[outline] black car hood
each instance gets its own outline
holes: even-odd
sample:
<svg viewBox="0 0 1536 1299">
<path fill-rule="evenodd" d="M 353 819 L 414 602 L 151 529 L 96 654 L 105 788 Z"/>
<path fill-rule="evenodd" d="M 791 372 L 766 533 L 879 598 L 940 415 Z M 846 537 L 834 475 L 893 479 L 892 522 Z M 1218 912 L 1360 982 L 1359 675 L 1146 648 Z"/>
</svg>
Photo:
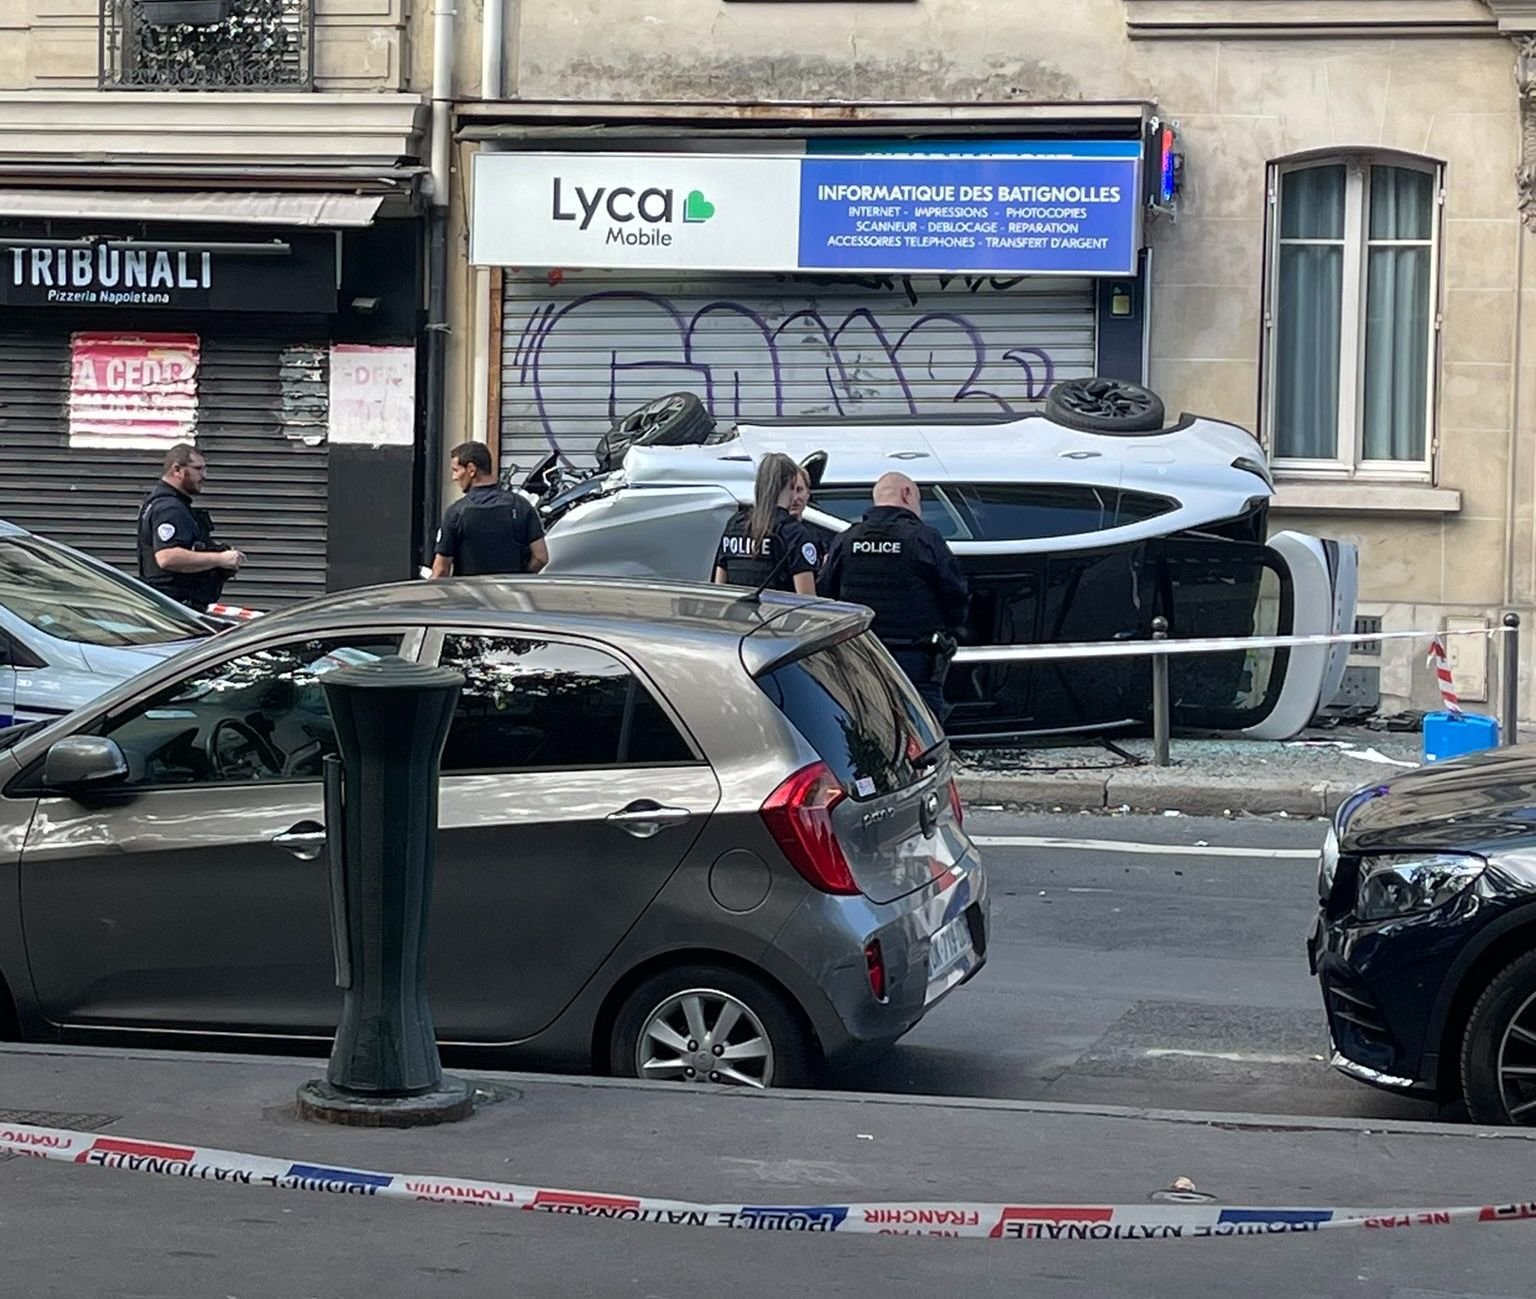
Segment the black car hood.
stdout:
<svg viewBox="0 0 1536 1299">
<path fill-rule="evenodd" d="M 1499 749 L 1404 773 L 1358 791 L 1342 804 L 1338 820 L 1341 852 L 1352 853 L 1452 849 L 1463 850 L 1494 849 L 1524 837 L 1536 841 L 1536 746 Z"/>
</svg>

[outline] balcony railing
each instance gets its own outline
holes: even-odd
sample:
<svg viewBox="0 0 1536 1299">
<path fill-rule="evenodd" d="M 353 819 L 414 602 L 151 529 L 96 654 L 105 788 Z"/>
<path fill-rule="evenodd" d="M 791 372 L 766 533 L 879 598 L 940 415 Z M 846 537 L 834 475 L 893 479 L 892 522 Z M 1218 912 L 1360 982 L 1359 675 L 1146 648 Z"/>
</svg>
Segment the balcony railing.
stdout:
<svg viewBox="0 0 1536 1299">
<path fill-rule="evenodd" d="M 262 90 L 305 90 L 313 87 L 314 0 L 101 0 L 100 53 L 100 86 L 112 89 Z"/>
</svg>

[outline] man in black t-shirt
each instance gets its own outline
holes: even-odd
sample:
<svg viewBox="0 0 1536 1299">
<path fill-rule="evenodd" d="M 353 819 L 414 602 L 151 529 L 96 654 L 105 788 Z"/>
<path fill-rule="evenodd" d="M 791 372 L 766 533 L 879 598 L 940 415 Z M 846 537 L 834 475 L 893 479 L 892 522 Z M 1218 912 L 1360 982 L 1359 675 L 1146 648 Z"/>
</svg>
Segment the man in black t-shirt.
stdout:
<svg viewBox="0 0 1536 1299">
<path fill-rule="evenodd" d="M 450 451 L 450 473 L 464 495 L 445 510 L 436 543 L 432 571 L 433 578 L 536 573 L 548 563 L 548 552 L 541 521 L 534 505 L 519 494 L 501 489 L 495 477 L 488 448 L 480 442 L 465 442 Z"/>
</svg>

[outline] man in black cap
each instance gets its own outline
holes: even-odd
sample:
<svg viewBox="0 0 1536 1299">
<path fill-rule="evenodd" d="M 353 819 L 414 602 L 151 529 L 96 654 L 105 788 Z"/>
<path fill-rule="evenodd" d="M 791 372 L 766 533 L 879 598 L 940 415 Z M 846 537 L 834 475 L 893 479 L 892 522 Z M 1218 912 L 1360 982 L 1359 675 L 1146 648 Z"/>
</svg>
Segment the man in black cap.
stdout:
<svg viewBox="0 0 1536 1299">
<path fill-rule="evenodd" d="M 490 454 L 486 444 L 470 441 L 453 448 L 450 454 L 450 475 L 465 495 L 445 510 L 436 544 L 431 576 L 435 579 L 460 576 L 536 573 L 548 563 L 548 551 L 537 509 L 526 497 L 501 489 L 493 473 Z"/>
<path fill-rule="evenodd" d="M 207 470 L 204 456 L 191 444 L 179 443 L 169 448 L 164 459 L 162 478 L 149 493 L 140 511 L 138 522 L 138 560 L 141 580 L 200 613 L 218 600 L 224 584 L 245 560 L 242 552 L 214 541 L 209 512 L 193 508 L 193 500 L 201 493 Z"/>
<path fill-rule="evenodd" d="M 820 595 L 869 606 L 875 612 L 872 630 L 889 650 L 941 722 L 948 711 L 943 702 L 943 684 L 954 645 L 954 633 L 964 621 L 968 602 L 968 582 L 941 535 L 921 519 L 921 495 L 917 483 L 902 473 L 884 474 L 873 487 L 873 507 L 833 542 L 816 585 Z"/>
</svg>

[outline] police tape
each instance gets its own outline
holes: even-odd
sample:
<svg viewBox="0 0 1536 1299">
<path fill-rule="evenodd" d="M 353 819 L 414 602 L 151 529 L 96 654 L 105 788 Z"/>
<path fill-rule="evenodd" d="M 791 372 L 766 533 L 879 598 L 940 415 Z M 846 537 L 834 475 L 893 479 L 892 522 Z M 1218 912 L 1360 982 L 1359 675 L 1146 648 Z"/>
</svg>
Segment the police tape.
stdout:
<svg viewBox="0 0 1536 1299">
<path fill-rule="evenodd" d="M 226 617 L 241 620 L 250 620 L 262 616 L 263 611 L 251 609 L 245 607 L 218 603 L 207 605 L 206 612 L 215 616 Z"/>
<path fill-rule="evenodd" d="M 1203 637 L 1180 639 L 1077 642 L 1018 645 L 960 646 L 953 658 L 953 663 L 982 662 L 1055 661 L 1115 657 L 1148 657 L 1160 655 L 1205 654 L 1267 648 L 1288 648 L 1409 639 L 1430 642 L 1438 637 L 1461 636 L 1490 637 L 1509 634 L 1512 629 L 1500 627 L 1458 629 L 1443 631 L 1381 631 L 1365 633 L 1254 636 L 1250 637 Z"/>
<path fill-rule="evenodd" d="M 19 1125 L 0 1126 L 0 1152 L 84 1165 L 232 1185 L 576 1215 L 647 1224 L 776 1231 L 920 1236 L 1036 1241 L 1152 1240 L 1301 1233 L 1337 1228 L 1388 1230 L 1536 1220 L 1534 1202 L 1417 1209 L 1227 1206 L 1217 1204 L 1109 1205 L 950 1202 L 845 1204 L 706 1204 L 649 1197 L 555 1189 L 437 1175 L 386 1173 L 78 1131 Z"/>
</svg>

